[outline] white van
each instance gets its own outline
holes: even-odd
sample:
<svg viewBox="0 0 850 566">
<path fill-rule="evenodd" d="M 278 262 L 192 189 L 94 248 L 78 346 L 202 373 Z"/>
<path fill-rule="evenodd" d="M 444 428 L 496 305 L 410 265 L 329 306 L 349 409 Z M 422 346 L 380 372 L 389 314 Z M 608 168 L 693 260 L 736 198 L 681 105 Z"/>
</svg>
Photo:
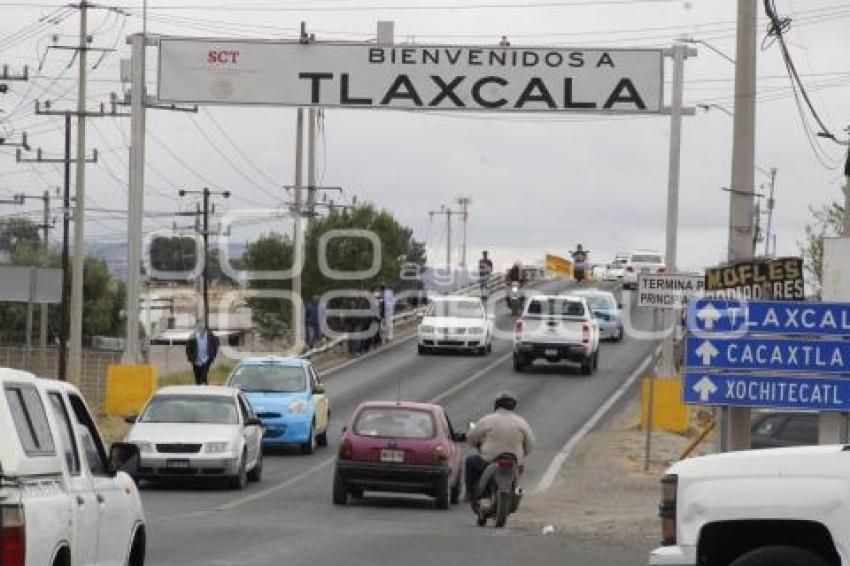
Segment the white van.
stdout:
<svg viewBox="0 0 850 566">
<path fill-rule="evenodd" d="M 0 367 L 0 557 L 3 566 L 84 566 L 140 566 L 144 564 L 146 537 L 145 522 L 139 494 L 131 475 L 139 460 L 138 447 L 118 442 L 107 451 L 84 399 L 76 388 L 64 382 L 38 378 L 28 373 Z"/>
</svg>

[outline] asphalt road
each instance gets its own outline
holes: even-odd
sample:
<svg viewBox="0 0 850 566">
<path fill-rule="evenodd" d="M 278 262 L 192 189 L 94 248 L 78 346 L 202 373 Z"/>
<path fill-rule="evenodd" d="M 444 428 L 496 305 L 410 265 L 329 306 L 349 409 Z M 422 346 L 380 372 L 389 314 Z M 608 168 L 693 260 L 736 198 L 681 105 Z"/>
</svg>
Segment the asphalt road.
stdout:
<svg viewBox="0 0 850 566">
<path fill-rule="evenodd" d="M 533 489 L 558 451 L 655 348 L 653 343 L 626 338 L 621 344 L 603 343 L 599 369 L 592 377 L 581 376 L 576 366 L 543 367 L 519 375 L 512 370 L 509 341 L 497 341 L 490 356 L 444 355 L 418 356 L 412 339 L 324 374 L 332 407 L 330 445 L 307 457 L 293 452 L 266 455 L 263 481 L 237 493 L 215 486 L 148 486 L 142 491 L 149 527 L 149 565 L 313 565 L 387 565 L 478 564 L 505 565 L 522 563 L 526 566 L 560 564 L 621 566 L 645 563 L 645 555 L 637 556 L 634 547 L 617 547 L 600 540 L 542 536 L 521 527 L 513 518 L 505 529 L 477 528 L 468 506 L 461 505 L 444 512 L 434 508 L 429 498 L 405 497 L 367 497 L 341 508 L 331 505 L 332 465 L 340 432 L 358 403 L 371 399 L 404 399 L 442 403 L 458 429 L 489 411 L 495 391 L 510 388 L 520 399 L 519 411 L 528 419 L 538 439 L 537 450 L 526 460 L 525 489 Z M 498 308 L 497 325 L 508 329 L 512 321 L 504 308 Z M 649 324 L 649 317 L 635 311 L 633 320 L 639 325 Z M 549 292 L 565 285 L 547 283 Z"/>
</svg>

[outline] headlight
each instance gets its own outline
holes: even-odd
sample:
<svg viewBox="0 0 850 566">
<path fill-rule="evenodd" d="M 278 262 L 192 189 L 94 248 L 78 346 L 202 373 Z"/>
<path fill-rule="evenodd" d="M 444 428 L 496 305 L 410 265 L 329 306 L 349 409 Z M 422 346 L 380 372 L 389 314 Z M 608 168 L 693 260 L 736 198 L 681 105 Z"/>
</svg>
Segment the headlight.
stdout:
<svg viewBox="0 0 850 566">
<path fill-rule="evenodd" d="M 297 400 L 289 403 L 288 409 L 291 413 L 296 414 L 301 414 L 307 411 L 308 406 L 305 400 Z"/>
<path fill-rule="evenodd" d="M 223 453 L 229 451 L 230 443 L 225 441 L 221 441 L 219 442 L 209 442 L 205 444 L 205 453 L 211 453 L 216 454 Z"/>
<path fill-rule="evenodd" d="M 434 326 L 423 325 L 421 326 L 420 327 L 420 331 L 423 333 L 427 333 L 429 334 L 434 332 Z"/>
<path fill-rule="evenodd" d="M 484 329 L 479 327 L 470 327 L 467 332 L 471 335 L 481 335 L 484 333 Z"/>
<path fill-rule="evenodd" d="M 138 448 L 140 453 L 151 453 L 155 452 L 155 448 L 153 443 L 149 442 L 135 442 Z"/>
</svg>

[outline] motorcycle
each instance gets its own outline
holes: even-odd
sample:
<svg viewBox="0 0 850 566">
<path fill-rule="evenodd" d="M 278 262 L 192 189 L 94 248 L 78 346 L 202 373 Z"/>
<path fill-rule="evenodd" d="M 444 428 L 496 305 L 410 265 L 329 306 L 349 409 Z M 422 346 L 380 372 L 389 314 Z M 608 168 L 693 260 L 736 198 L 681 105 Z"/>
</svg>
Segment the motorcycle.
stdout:
<svg viewBox="0 0 850 566">
<path fill-rule="evenodd" d="M 518 282 L 512 282 L 510 286 L 509 293 L 507 297 L 507 302 L 513 316 L 517 316 L 521 311 L 523 307 L 523 300 L 520 291 L 520 286 Z"/>
<path fill-rule="evenodd" d="M 481 477 L 472 500 L 472 508 L 477 517 L 477 526 L 485 527 L 489 519 L 493 519 L 496 527 L 500 528 L 505 526 L 508 516 L 517 511 L 523 495 L 522 489 L 518 485 L 522 467 L 515 455 L 510 453 L 503 453 L 496 457 L 487 467 Z"/>
</svg>

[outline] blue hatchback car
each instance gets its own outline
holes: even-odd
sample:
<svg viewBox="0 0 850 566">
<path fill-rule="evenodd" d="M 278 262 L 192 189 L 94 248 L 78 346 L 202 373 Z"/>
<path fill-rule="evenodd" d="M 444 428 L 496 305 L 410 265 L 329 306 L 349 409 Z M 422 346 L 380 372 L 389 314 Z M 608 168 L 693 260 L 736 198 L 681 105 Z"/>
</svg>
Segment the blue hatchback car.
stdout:
<svg viewBox="0 0 850 566">
<path fill-rule="evenodd" d="M 264 429 L 263 446 L 299 445 L 304 454 L 311 454 L 317 446 L 326 446 L 329 417 L 329 406 L 324 384 L 308 359 L 270 356 L 259 358 L 249 358 L 242 360 L 227 379 L 227 385 L 241 390 L 262 422 Z"/>
</svg>

